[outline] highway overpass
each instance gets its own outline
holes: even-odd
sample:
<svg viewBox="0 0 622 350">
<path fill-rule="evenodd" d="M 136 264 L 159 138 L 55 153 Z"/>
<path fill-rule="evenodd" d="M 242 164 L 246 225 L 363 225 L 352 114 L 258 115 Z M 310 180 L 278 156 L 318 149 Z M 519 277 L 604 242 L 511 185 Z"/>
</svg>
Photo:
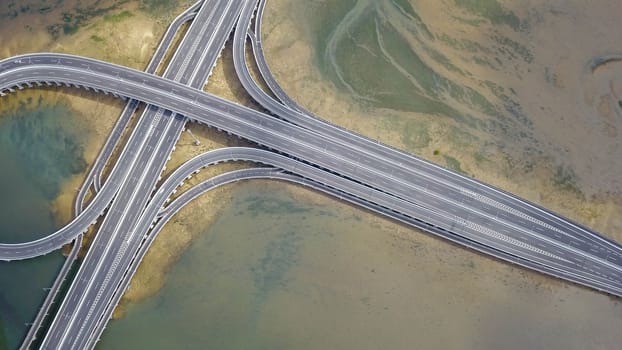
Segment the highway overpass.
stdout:
<svg viewBox="0 0 622 350">
<path fill-rule="evenodd" d="M 310 114 L 288 97 L 273 77 L 265 60 L 261 44 L 261 17 L 265 3 L 252 0 L 238 1 L 206 0 L 195 5 L 176 19 L 169 32 L 196 15 L 196 19 L 162 78 L 152 74 L 170 42 L 166 35 L 146 73 L 89 58 L 59 54 L 34 54 L 18 56 L 0 61 L 0 95 L 34 85 L 62 85 L 88 88 L 131 100 L 116 127 L 116 132 L 123 130 L 138 101 L 150 105 L 141 118 L 104 184 L 100 172 L 118 141 L 118 136 L 111 135 L 86 182 L 81 197 L 91 185 L 97 194 L 82 212 L 82 200 L 76 206 L 77 218 L 54 234 L 36 241 L 17 244 L 0 244 L 0 260 L 24 259 L 48 253 L 79 236 L 107 210 L 103 225 L 44 343 L 46 347 L 92 348 L 153 237 L 168 219 L 187 202 L 214 186 L 242 179 L 265 177 L 297 182 L 476 250 L 510 262 L 622 297 L 622 250 L 619 244 L 585 227 L 505 192 L 324 121 Z M 211 152 L 191 160 L 156 187 L 156 183 L 188 118 L 259 144 L 263 149 L 228 149 Z M 235 69 L 240 80 L 251 96 L 273 115 L 253 110 L 201 91 L 240 11 L 233 44 Z M 207 181 L 186 192 L 166 207 L 166 200 L 185 178 L 201 168 L 217 162 L 244 160 L 270 165 L 279 169 L 254 169 L 229 173 Z M 245 44 L 249 36 L 261 75 L 278 100 L 263 91 L 248 70 Z M 257 5 L 258 15 L 253 33 L 249 26 Z"/>
<path fill-rule="evenodd" d="M 133 70 L 90 59 L 54 54 L 39 54 L 20 57 L 0 62 L 0 87 L 44 81 L 55 81 L 104 90 L 164 107 L 195 120 L 240 136 L 324 169 L 328 169 L 344 177 L 391 194 L 404 201 L 422 206 L 452 219 L 432 222 L 424 217 L 419 219 L 477 242 L 500 249 L 515 249 L 514 256 L 531 258 L 532 247 L 556 255 L 566 256 L 575 269 L 585 269 L 587 274 L 614 284 L 620 283 L 620 250 L 618 244 L 552 213 L 543 212 L 531 217 L 530 211 L 542 210 L 508 195 L 505 201 L 515 201 L 508 211 L 502 206 L 490 206 L 491 199 L 486 197 L 479 199 L 471 188 L 459 190 L 444 187 L 446 180 L 425 183 L 426 178 L 406 170 L 402 164 L 386 163 L 372 154 L 356 152 L 319 134 L 171 81 Z M 479 183 L 459 175 L 459 181 L 451 185 L 460 188 L 465 181 L 470 181 L 476 189 Z M 10 251 L 14 245 L 1 245 L 0 252 Z M 407 210 L 400 203 L 392 211 L 401 212 Z M 493 215 L 481 211 L 488 207 L 493 207 Z"/>
</svg>

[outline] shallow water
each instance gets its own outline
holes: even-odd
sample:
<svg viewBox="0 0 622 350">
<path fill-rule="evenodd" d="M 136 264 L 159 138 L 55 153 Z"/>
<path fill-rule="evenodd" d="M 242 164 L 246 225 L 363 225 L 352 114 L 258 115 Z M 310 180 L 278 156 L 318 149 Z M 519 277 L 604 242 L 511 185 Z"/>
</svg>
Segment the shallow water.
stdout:
<svg viewBox="0 0 622 350">
<path fill-rule="evenodd" d="M 4 226 L 0 237 L 3 242 L 10 243 L 22 242 L 39 238 L 48 234 L 55 229 L 55 219 L 51 210 L 51 201 L 55 199 L 59 193 L 61 184 L 71 176 L 83 172 L 86 167 L 82 146 L 88 133 L 75 128 L 77 116 L 62 102 L 47 105 L 42 99 L 37 102 L 26 103 L 15 112 L 0 116 L 0 162 L 5 165 L 0 186 L 4 195 L 0 219 Z M 20 230 L 11 230 L 12 227 L 20 227 Z"/>
<path fill-rule="evenodd" d="M 34 320 L 39 307 L 48 292 L 43 288 L 50 288 L 62 264 L 64 259 L 60 252 L 55 252 L 39 258 L 16 262 L 0 262 L 0 349 L 14 349 L 18 347 L 29 328 L 29 324 Z"/>
<path fill-rule="evenodd" d="M 110 323 L 99 344 L 98 349 L 144 348 L 164 349 L 181 347 L 187 349 L 413 349 L 555 349 L 614 348 L 622 339 L 617 329 L 622 319 L 622 305 L 609 297 L 561 282 L 552 284 L 544 277 L 498 263 L 429 237 L 324 197 L 278 183 L 250 182 L 235 188 L 233 202 L 210 228 L 186 250 L 168 274 L 166 284 L 158 294 L 142 303 L 131 305 L 125 317 Z"/>
<path fill-rule="evenodd" d="M 46 103 L 42 100 L 34 101 L 30 98 L 24 100 L 22 106 L 14 111 L 0 116 L 0 162 L 3 166 L 0 175 L 0 240 L 4 243 L 23 242 L 42 237 L 52 232 L 60 226 L 52 210 L 52 201 L 58 196 L 61 184 L 71 176 L 84 170 L 85 164 L 82 154 L 81 146 L 84 141 L 83 136 L 74 126 L 76 115 L 62 103 Z M 63 261 L 60 251 L 45 256 L 25 261 L 11 262 L 0 262 L 0 348 L 16 348 L 28 329 L 27 324 L 32 322 L 40 304 L 47 293 L 43 288 L 50 287 Z"/>
</svg>

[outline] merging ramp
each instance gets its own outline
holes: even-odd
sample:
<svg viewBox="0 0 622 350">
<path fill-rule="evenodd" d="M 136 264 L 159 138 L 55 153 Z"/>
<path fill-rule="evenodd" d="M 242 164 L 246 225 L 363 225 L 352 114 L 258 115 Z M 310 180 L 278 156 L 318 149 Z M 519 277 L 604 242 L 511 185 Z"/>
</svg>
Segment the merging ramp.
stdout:
<svg viewBox="0 0 622 350">
<path fill-rule="evenodd" d="M 94 346 L 119 298 L 155 234 L 167 220 L 188 201 L 216 185 L 249 178 L 268 177 L 297 182 L 479 251 L 507 261 L 622 297 L 622 247 L 617 243 L 587 228 L 515 196 L 321 120 L 295 104 L 278 85 L 265 63 L 260 41 L 261 18 L 257 19 L 255 33 L 249 33 L 249 25 L 258 4 L 260 17 L 265 3 L 253 1 L 206 0 L 163 77 L 92 59 L 62 54 L 29 54 L 0 61 L 0 95 L 35 85 L 62 85 L 86 88 L 149 104 L 124 148 L 108 179 L 88 206 L 69 224 L 53 234 L 40 240 L 18 244 L 0 244 L 0 259 L 11 260 L 27 258 L 47 253 L 58 248 L 83 232 L 109 207 L 101 228 L 44 342 L 44 348 L 90 348 Z M 156 189 L 156 183 L 187 120 L 193 120 L 252 141 L 269 150 L 228 149 L 203 155 L 188 162 Z M 239 78 L 252 97 L 274 115 L 269 115 L 206 93 L 201 90 L 240 12 L 237 30 L 234 36 L 234 62 Z M 190 190 L 168 206 L 163 206 L 170 194 L 187 176 L 212 162 L 242 159 L 267 164 L 279 169 L 254 169 L 230 173 L 203 183 Z M 249 34 L 254 45 L 254 53 L 262 74 L 277 96 L 277 101 L 263 91 L 251 76 L 246 63 L 245 44 Z"/>
<path fill-rule="evenodd" d="M 161 173 L 184 127 L 186 120 L 183 116 L 154 105 L 148 105 L 145 111 L 139 118 L 138 125 L 132 133 L 131 140 L 125 147 L 121 156 L 131 159 L 119 184 L 119 188 L 99 230 L 51 326 L 42 343 L 44 348 L 90 348 L 93 341 L 97 339 L 107 320 L 102 314 L 116 290 L 119 283 L 141 242 L 141 236 L 137 234 L 135 226 L 149 200 Z M 206 0 L 198 11 L 193 21 L 164 73 L 164 77 L 194 88 L 202 88 L 214 65 L 237 18 L 241 3 L 219 0 L 212 1 Z M 104 187 L 116 180 L 111 176 Z"/>
<path fill-rule="evenodd" d="M 0 62 L 0 67 L 20 65 L 10 71 L 4 70 L 0 74 L 0 86 L 4 87 L 8 80 L 12 84 L 36 81 L 70 81 L 74 84 L 96 88 L 161 106 L 192 119 L 242 137 L 340 175 L 351 180 L 396 196 L 406 202 L 420 205 L 446 218 L 434 221 L 427 217 L 417 218 L 454 235 L 510 252 L 512 257 L 507 260 L 514 262 L 521 258 L 530 259 L 534 252 L 545 252 L 561 257 L 564 268 L 582 270 L 585 274 L 614 285 L 620 285 L 620 246 L 616 243 L 552 213 L 538 210 L 536 216 L 530 213 L 533 208 L 530 204 L 510 196 L 503 200 L 512 204 L 512 216 L 502 213 L 487 200 L 479 200 L 470 188 L 464 188 L 464 182 L 475 188 L 481 185 L 460 175 L 450 187 L 445 184 L 453 178 L 446 176 L 433 181 L 412 171 L 402 163 L 383 160 L 373 153 L 360 152 L 353 146 L 334 141 L 326 136 L 174 82 L 133 70 L 94 60 L 76 57 L 41 54 L 19 58 L 22 63 Z M 389 209 L 399 213 L 407 210 L 400 204 Z M 569 276 L 559 276 L 575 281 L 579 279 L 575 271 Z M 66 77 L 59 78 L 58 74 L 69 73 Z M 439 234 L 447 239 L 451 234 Z M 451 174 L 448 170 L 440 174 Z M 0 246 L 1 252 L 6 246 Z"/>
</svg>

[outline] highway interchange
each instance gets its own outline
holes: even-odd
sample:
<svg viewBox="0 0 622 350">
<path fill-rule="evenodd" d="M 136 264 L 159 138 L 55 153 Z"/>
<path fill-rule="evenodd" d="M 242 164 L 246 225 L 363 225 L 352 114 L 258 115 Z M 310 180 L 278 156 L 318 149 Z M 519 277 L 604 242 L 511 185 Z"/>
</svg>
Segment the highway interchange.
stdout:
<svg viewBox="0 0 622 350">
<path fill-rule="evenodd" d="M 111 205 L 94 241 L 50 328 L 42 342 L 43 348 L 90 348 L 100 322 L 102 311 L 109 301 L 141 241 L 142 234 L 138 233 L 135 227 L 140 215 L 140 209 L 144 208 L 166 162 L 186 122 L 184 117 L 154 106 L 148 106 L 140 117 L 138 124 L 130 137 L 129 146 L 124 149 L 120 158 L 127 156 L 132 162 Z M 195 88 L 202 88 L 234 24 L 241 6 L 239 2 L 220 1 L 201 7 L 164 73 L 164 77 L 183 83 Z"/>
<path fill-rule="evenodd" d="M 78 237 L 105 213 L 104 222 L 42 344 L 43 348 L 92 348 L 150 243 L 164 223 L 188 201 L 216 185 L 241 179 L 263 177 L 297 182 L 501 259 L 622 297 L 622 252 L 620 245 L 593 231 L 512 195 L 318 119 L 288 98 L 271 74 L 261 49 L 260 32 L 264 1 L 206 1 L 181 14 L 175 24 L 197 15 L 162 78 L 151 74 L 161 59 L 154 58 L 146 73 L 88 58 L 59 54 L 28 54 L 0 61 L 0 94 L 35 85 L 61 84 L 88 88 L 145 103 L 149 106 L 139 120 L 103 186 L 100 167 L 94 166 L 84 186 L 93 186 L 98 193 L 72 222 L 53 234 L 37 241 L 18 244 L 0 244 L 0 260 L 25 259 L 48 253 Z M 268 150 L 230 149 L 210 153 L 186 163 L 156 188 L 157 181 L 188 119 L 223 130 L 254 142 Z M 244 87 L 256 101 L 278 118 L 231 102 L 201 91 L 236 21 L 233 45 L 235 69 Z M 247 160 L 276 167 L 234 172 L 203 183 L 166 206 L 166 200 L 184 179 L 209 164 L 235 160 Z M 249 74 L 245 46 L 249 36 L 253 45 L 254 56 L 262 76 L 279 101 L 264 92 Z M 109 158 L 118 139 L 110 138 L 101 154 L 102 163 Z M 258 4 L 255 32 L 248 30 Z M 133 111 L 136 102 L 131 102 L 126 109 Z M 120 122 L 119 131 L 124 129 L 128 122 Z M 171 43 L 164 40 L 160 47 L 168 47 Z"/>
</svg>

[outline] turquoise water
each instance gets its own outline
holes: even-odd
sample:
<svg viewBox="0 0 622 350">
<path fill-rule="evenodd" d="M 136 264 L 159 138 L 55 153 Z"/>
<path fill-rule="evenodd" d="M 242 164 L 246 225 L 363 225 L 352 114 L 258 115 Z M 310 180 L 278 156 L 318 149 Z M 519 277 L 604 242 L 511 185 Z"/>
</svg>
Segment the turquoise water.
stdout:
<svg viewBox="0 0 622 350">
<path fill-rule="evenodd" d="M 0 178 L 0 242 L 22 242 L 41 237 L 54 231 L 58 226 L 51 211 L 51 201 L 57 196 L 61 183 L 71 175 L 83 171 L 85 166 L 81 146 L 84 140 L 82 134 L 74 127 L 76 115 L 63 103 L 48 104 L 41 100 L 34 100 L 28 97 L 15 112 L 0 115 L 0 162 L 2 169 Z M 17 347 L 28 329 L 25 324 L 32 321 L 46 293 L 43 289 L 51 285 L 63 261 L 60 251 L 36 259 L 14 262 L 0 262 L 0 349 L 12 349 Z"/>
</svg>

